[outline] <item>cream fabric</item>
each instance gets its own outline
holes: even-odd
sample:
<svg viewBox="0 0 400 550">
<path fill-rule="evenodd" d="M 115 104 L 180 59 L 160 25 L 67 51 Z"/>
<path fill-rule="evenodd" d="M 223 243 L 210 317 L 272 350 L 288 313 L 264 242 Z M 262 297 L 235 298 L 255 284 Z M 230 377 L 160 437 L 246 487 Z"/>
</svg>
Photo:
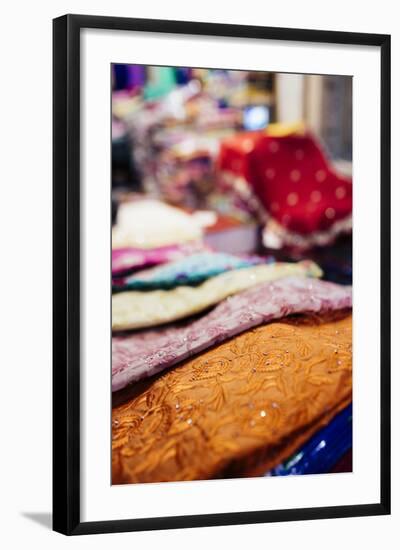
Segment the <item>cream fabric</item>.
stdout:
<svg viewBox="0 0 400 550">
<path fill-rule="evenodd" d="M 112 232 L 112 245 L 113 249 L 129 247 L 152 248 L 198 240 L 202 238 L 203 233 L 200 220 L 196 217 L 176 208 L 159 201 L 146 199 L 138 201 L 121 204 L 118 210 L 117 223 Z"/>
<path fill-rule="evenodd" d="M 136 291 L 122 292 L 112 296 L 112 327 L 113 331 L 142 328 L 166 323 L 187 317 L 202 311 L 228 297 L 258 284 L 289 276 L 319 277 L 323 274 L 317 265 L 309 261 L 295 263 L 280 263 L 258 266 L 236 270 L 213 277 L 197 287 L 182 286 L 171 290 L 159 290 L 146 292 Z"/>
</svg>

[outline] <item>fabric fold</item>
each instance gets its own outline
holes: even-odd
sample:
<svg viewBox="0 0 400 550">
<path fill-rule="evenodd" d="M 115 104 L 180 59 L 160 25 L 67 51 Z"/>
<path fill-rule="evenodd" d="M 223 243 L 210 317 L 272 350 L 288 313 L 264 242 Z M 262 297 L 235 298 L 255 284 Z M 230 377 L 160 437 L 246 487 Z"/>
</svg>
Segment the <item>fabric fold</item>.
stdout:
<svg viewBox="0 0 400 550">
<path fill-rule="evenodd" d="M 279 476 L 313 474 L 328 473 L 341 461 L 352 448 L 352 405 L 349 405 L 340 413 L 325 427 L 319 431 L 302 447 L 286 461 L 267 473 L 266 476 Z"/>
<path fill-rule="evenodd" d="M 195 285 L 203 282 L 212 277 L 231 270 L 244 268 L 259 264 L 265 263 L 269 260 L 257 256 L 249 257 L 242 257 L 224 253 L 208 252 L 194 254 L 182 259 L 162 266 L 149 269 L 127 277 L 113 280 L 113 292 L 129 290 L 144 290 L 167 289 L 183 285 Z M 273 263 L 271 259 L 268 263 Z"/>
<path fill-rule="evenodd" d="M 149 248 L 166 246 L 179 244 L 201 240 L 203 235 L 203 229 L 198 216 L 189 214 L 182 210 L 171 206 L 159 200 L 146 199 L 121 203 L 118 209 L 116 225 L 112 228 L 112 248 L 116 249 L 130 247 Z"/>
<path fill-rule="evenodd" d="M 307 277 L 320 277 L 323 273 L 315 263 L 306 260 L 298 263 L 280 263 L 256 266 L 223 273 L 206 281 L 197 287 L 182 286 L 169 290 L 157 290 L 145 292 L 137 291 L 126 291 L 112 295 L 112 331 L 120 331 L 160 325 L 190 316 L 205 310 L 226 298 L 261 283 L 295 275 Z"/>
<path fill-rule="evenodd" d="M 262 475 L 285 460 L 352 401 L 352 320 L 350 312 L 342 311 L 325 314 L 314 314 L 288 318 L 252 329 L 148 381 L 140 382 L 131 389 L 126 387 L 123 403 L 114 407 L 112 417 L 112 484 L 192 480 Z"/>
<path fill-rule="evenodd" d="M 225 300 L 199 319 L 181 325 L 155 329 L 151 329 L 122 336 L 114 336 L 112 342 L 112 391 L 118 391 L 131 383 L 153 375 L 219 343 L 258 325 L 293 314 L 304 313 L 320 313 L 352 307 L 352 288 L 318 280 L 312 280 L 302 277 L 290 277 L 270 283 L 263 283 Z"/>
<path fill-rule="evenodd" d="M 130 247 L 112 250 L 112 274 L 113 278 L 119 277 L 141 269 L 149 268 L 153 266 L 181 259 L 188 255 L 196 253 L 204 250 L 204 245 L 200 242 L 194 242 L 180 245 L 173 245 L 149 249 Z"/>
</svg>

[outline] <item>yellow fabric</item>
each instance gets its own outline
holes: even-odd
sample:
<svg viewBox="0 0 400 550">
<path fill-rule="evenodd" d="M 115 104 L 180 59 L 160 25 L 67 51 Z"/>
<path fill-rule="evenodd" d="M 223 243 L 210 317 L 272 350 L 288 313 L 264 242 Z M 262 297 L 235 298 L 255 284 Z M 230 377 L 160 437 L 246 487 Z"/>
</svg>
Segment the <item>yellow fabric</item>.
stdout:
<svg viewBox="0 0 400 550">
<path fill-rule="evenodd" d="M 123 292 L 113 295 L 112 300 L 112 331 L 142 328 L 171 322 L 200 312 L 230 296 L 245 290 L 257 284 L 289 276 L 319 277 L 323 274 L 317 265 L 309 261 L 295 263 L 277 263 L 230 271 L 212 278 L 197 287 L 182 286 L 171 290 L 159 290 L 148 292 L 135 291 Z"/>
<path fill-rule="evenodd" d="M 266 133 L 270 136 L 275 137 L 283 137 L 294 134 L 301 134 L 305 132 L 305 124 L 301 121 L 291 123 L 270 123 L 266 129 Z"/>
</svg>

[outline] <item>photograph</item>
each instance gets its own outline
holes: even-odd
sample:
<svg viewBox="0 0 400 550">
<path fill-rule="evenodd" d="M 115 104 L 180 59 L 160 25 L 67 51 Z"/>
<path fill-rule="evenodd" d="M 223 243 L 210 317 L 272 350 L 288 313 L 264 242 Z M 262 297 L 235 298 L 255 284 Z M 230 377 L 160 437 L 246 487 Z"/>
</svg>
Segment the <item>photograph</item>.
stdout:
<svg viewBox="0 0 400 550">
<path fill-rule="evenodd" d="M 333 477 L 353 472 L 352 359 L 353 79 L 352 75 L 306 74 L 196 67 L 111 63 L 109 85 L 111 116 L 109 121 L 111 149 L 110 186 L 110 220 L 104 219 L 111 232 L 110 268 L 111 336 L 110 418 L 111 485 L 328 474 Z"/>
<path fill-rule="evenodd" d="M 2 269 L 6 335 L 3 348 L 5 443 L 2 489 L 4 549 L 65 549 L 71 541 L 74 550 L 123 546 L 162 550 L 243 550 L 253 539 L 284 550 L 337 550 L 344 547 L 392 550 L 400 532 L 399 494 L 393 489 L 400 457 L 400 402 L 391 391 L 399 385 L 400 337 L 400 304 L 396 281 L 400 278 L 400 216 L 396 215 L 396 192 L 400 196 L 400 154 L 400 132 L 394 131 L 400 91 L 400 28 L 388 1 L 363 11 L 348 1 L 344 9 L 330 9 L 316 0 L 286 0 L 273 4 L 150 2 L 61 2 L 9 4 L 10 24 L 4 26 L 4 95 L 5 143 L 2 216 L 6 266 Z"/>
</svg>

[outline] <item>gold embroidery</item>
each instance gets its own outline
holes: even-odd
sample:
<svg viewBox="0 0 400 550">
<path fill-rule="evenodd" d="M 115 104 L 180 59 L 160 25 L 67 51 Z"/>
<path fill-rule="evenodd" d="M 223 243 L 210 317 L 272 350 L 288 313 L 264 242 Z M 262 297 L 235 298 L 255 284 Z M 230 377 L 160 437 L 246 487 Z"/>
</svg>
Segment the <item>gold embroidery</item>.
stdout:
<svg viewBox="0 0 400 550">
<path fill-rule="evenodd" d="M 352 331 L 351 314 L 345 311 L 327 314 L 292 317 L 253 329 L 202 354 L 160 375 L 117 393 L 112 423 L 113 483 L 157 482 L 260 475 L 286 458 L 352 400 L 352 357 L 351 353 Z"/>
</svg>

